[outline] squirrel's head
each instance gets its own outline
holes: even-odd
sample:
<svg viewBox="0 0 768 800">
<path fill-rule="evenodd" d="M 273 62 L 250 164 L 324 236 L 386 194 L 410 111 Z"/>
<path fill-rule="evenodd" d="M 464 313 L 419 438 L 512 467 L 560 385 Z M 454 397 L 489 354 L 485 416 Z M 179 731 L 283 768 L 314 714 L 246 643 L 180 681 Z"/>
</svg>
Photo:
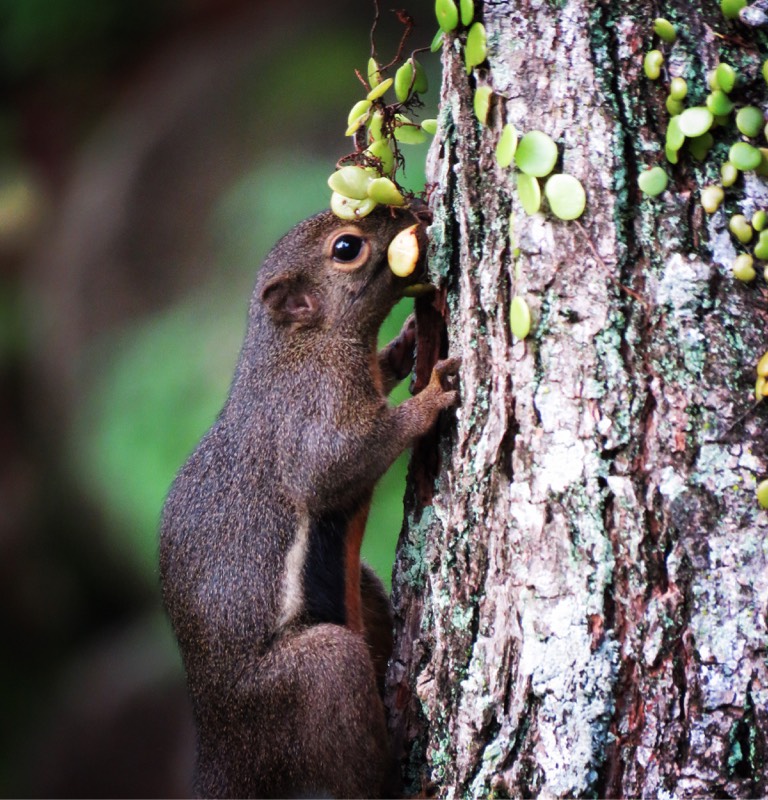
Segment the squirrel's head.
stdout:
<svg viewBox="0 0 768 800">
<path fill-rule="evenodd" d="M 425 274 L 426 226 L 430 215 L 425 205 L 405 210 L 380 207 L 360 221 L 343 221 L 328 210 L 303 221 L 282 238 L 268 255 L 258 277 L 251 308 L 251 315 L 267 313 L 274 324 L 289 331 L 328 330 L 366 335 L 375 334 L 392 307 L 403 295 L 405 289 L 423 279 Z"/>
</svg>

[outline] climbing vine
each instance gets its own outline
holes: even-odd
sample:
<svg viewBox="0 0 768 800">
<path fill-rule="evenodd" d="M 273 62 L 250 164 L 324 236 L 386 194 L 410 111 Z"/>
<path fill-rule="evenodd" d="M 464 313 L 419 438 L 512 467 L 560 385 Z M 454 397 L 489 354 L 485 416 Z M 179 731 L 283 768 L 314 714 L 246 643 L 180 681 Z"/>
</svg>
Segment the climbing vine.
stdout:
<svg viewBox="0 0 768 800">
<path fill-rule="evenodd" d="M 501 129 L 495 144 L 496 164 L 513 172 L 509 187 L 525 214 L 531 216 L 547 209 L 562 222 L 578 221 L 588 205 L 585 191 L 577 177 L 555 169 L 561 159 L 557 144 L 545 130 L 520 131 L 506 119 L 506 97 L 493 89 L 493 77 L 488 61 L 487 31 L 475 16 L 474 0 L 435 0 L 435 14 L 439 27 L 430 48 L 422 47 L 404 57 L 405 43 L 414 25 L 405 12 L 398 12 L 405 29 L 396 57 L 383 66 L 377 61 L 373 33 L 366 77 L 357 74 L 367 95 L 350 109 L 345 134 L 354 138 L 355 150 L 341 159 L 329 180 L 332 210 L 343 219 L 363 218 L 378 205 L 405 206 L 413 199 L 396 181 L 397 169 L 405 163 L 400 146 L 422 142 L 437 131 L 437 119 L 415 120 L 428 82 L 416 54 L 449 46 L 461 52 L 473 92 L 473 110 L 479 125 Z M 727 227 L 739 249 L 730 268 L 735 282 L 768 281 L 768 209 L 756 206 L 740 192 L 743 174 L 768 177 L 768 149 L 758 141 L 761 137 L 768 145 L 768 127 L 760 103 L 765 104 L 768 79 L 768 60 L 761 61 L 751 44 L 738 67 L 723 60 L 711 65 L 704 78 L 693 73 L 692 60 L 684 54 L 676 25 L 661 16 L 652 23 L 652 34 L 659 43 L 644 55 L 643 70 L 648 80 L 666 87 L 664 106 L 669 116 L 659 154 L 670 165 L 651 164 L 637 176 L 639 189 L 652 200 L 672 188 L 669 172 L 688 156 L 704 166 L 719 158 L 718 179 L 700 186 L 700 206 L 712 216 L 723 206 L 743 205 L 742 211 L 730 214 Z M 722 0 L 721 9 L 727 25 L 737 19 L 746 30 L 768 22 L 759 0 L 751 6 L 744 0 Z M 509 312 L 510 330 L 517 339 L 526 339 L 535 324 L 525 297 L 513 291 Z M 768 352 L 756 362 L 755 402 L 760 403 L 768 396 Z M 758 485 L 758 502 L 768 508 L 768 479 Z M 517 260 L 513 211 L 509 221 L 510 253 Z M 742 43 L 742 36 L 731 36 L 729 42 Z M 513 273 L 519 281 L 521 268 L 517 264 Z"/>
</svg>

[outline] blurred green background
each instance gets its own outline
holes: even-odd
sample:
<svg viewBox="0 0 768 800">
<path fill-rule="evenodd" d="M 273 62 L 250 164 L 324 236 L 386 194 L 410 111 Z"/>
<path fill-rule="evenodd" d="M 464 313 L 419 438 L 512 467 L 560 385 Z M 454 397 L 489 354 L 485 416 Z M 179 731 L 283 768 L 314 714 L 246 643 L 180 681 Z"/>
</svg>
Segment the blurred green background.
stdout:
<svg viewBox="0 0 768 800">
<path fill-rule="evenodd" d="M 362 92 L 353 70 L 366 68 L 373 4 L 341 0 L 323 3 L 204 0 L 0 0 L 0 442 L 0 616 L 4 641 L 0 669 L 0 795 L 73 797 L 186 796 L 193 742 L 180 664 L 159 604 L 156 561 L 158 517 L 173 476 L 223 404 L 243 334 L 249 295 L 259 263 L 272 244 L 296 222 L 328 205 L 327 175 L 351 146 L 343 136 L 348 110 Z M 401 519 L 405 456 L 378 487 L 363 554 L 387 583 Z M 430 44 L 435 27 L 431 1 L 407 2 L 416 24 L 408 49 Z M 393 55 L 402 29 L 390 9 L 382 7 L 377 43 L 384 61 Z M 406 186 L 421 189 L 426 146 L 408 148 Z M 422 117 L 435 115 L 438 59 L 424 57 L 432 86 Z M 394 337 L 409 309 L 407 302 L 395 310 L 381 338 Z"/>
</svg>

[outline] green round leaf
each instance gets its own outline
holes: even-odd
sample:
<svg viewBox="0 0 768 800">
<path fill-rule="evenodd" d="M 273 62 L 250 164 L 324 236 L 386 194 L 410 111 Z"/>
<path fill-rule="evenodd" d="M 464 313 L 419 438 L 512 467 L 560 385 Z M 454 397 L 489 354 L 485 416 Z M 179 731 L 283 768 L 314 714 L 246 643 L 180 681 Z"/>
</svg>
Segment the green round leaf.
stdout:
<svg viewBox="0 0 768 800">
<path fill-rule="evenodd" d="M 718 88 L 727 93 L 731 92 L 735 86 L 738 78 L 738 74 L 732 66 L 726 63 L 720 63 L 715 70 L 714 79 Z"/>
<path fill-rule="evenodd" d="M 517 187 L 519 200 L 525 212 L 529 215 L 533 215 L 539 211 L 541 204 L 541 190 L 537 178 L 522 172 L 517 174 Z"/>
<path fill-rule="evenodd" d="M 547 181 L 544 192 L 552 212 L 562 220 L 572 220 L 580 217 L 586 207 L 586 196 L 582 185 L 579 180 L 569 174 L 557 174 L 551 176 Z"/>
<path fill-rule="evenodd" d="M 377 99 L 383 96 L 393 84 L 393 78 L 388 78 L 380 82 L 373 88 L 371 90 L 366 97 L 367 100 L 372 101 Z"/>
<path fill-rule="evenodd" d="M 409 59 L 397 70 L 394 78 L 395 96 L 400 103 L 404 103 L 410 94 L 414 71 L 413 65 Z"/>
<path fill-rule="evenodd" d="M 768 215 L 765 210 L 759 209 L 752 214 L 751 224 L 754 230 L 761 232 L 768 226 Z"/>
<path fill-rule="evenodd" d="M 510 324 L 513 335 L 521 340 L 526 338 L 530 332 L 531 328 L 531 316 L 529 306 L 523 297 L 519 296 L 515 296 L 511 301 L 510 310 Z"/>
<path fill-rule="evenodd" d="M 762 481 L 757 485 L 756 492 L 757 499 L 759 503 L 762 508 L 768 509 L 768 479 Z"/>
<path fill-rule="evenodd" d="M 353 106 L 348 115 L 347 125 L 350 125 L 361 117 L 364 117 L 370 109 L 372 104 L 370 100 L 366 99 L 359 101 Z"/>
<path fill-rule="evenodd" d="M 358 166 L 350 165 L 339 169 L 328 178 L 328 186 L 335 192 L 345 197 L 360 200 L 365 199 L 368 195 L 368 186 L 371 181 L 371 175 L 363 168 Z"/>
<path fill-rule="evenodd" d="M 512 162 L 518 143 L 518 136 L 515 126 L 511 123 L 507 123 L 502 130 L 495 152 L 496 160 L 499 166 L 503 168 L 509 167 Z"/>
<path fill-rule="evenodd" d="M 490 86 L 480 86 L 475 91 L 473 99 L 473 105 L 475 114 L 478 120 L 485 126 L 488 114 L 490 109 L 490 103 L 492 95 L 492 90 Z"/>
<path fill-rule="evenodd" d="M 743 282 L 750 282 L 754 280 L 756 276 L 756 272 L 753 263 L 753 257 L 748 254 L 741 254 L 735 258 L 732 267 L 732 271 L 735 278 Z"/>
<path fill-rule="evenodd" d="M 733 109 L 734 105 L 726 93 L 719 89 L 710 93 L 706 99 L 706 106 L 714 116 L 723 116 L 731 113 Z"/>
<path fill-rule="evenodd" d="M 753 230 L 750 224 L 744 215 L 737 214 L 732 216 L 729 222 L 729 229 L 734 236 L 743 244 L 747 244 L 752 238 L 753 234 Z"/>
<path fill-rule="evenodd" d="M 543 177 L 549 174 L 555 166 L 558 155 L 556 144 L 547 134 L 541 131 L 535 130 L 527 133 L 520 139 L 514 155 L 515 161 L 519 169 L 531 176 Z"/>
<path fill-rule="evenodd" d="M 700 136 L 694 137 L 688 140 L 688 148 L 693 157 L 699 161 L 703 161 L 714 144 L 714 139 L 711 133 L 708 132 Z"/>
<path fill-rule="evenodd" d="M 384 115 L 378 111 L 373 114 L 368 126 L 368 131 L 370 138 L 374 141 L 382 140 L 385 138 L 383 129 Z"/>
<path fill-rule="evenodd" d="M 659 78 L 664 60 L 663 54 L 659 50 L 655 49 L 645 54 L 643 67 L 646 75 L 650 80 L 655 80 Z"/>
<path fill-rule="evenodd" d="M 723 187 L 730 187 L 737 181 L 739 173 L 738 169 L 730 162 L 726 161 L 721 166 L 720 173 L 721 171 L 721 183 Z"/>
<path fill-rule="evenodd" d="M 472 23 L 474 16 L 474 0 L 460 0 L 460 17 L 462 25 L 466 27 Z"/>
<path fill-rule="evenodd" d="M 674 25 L 664 18 L 658 18 L 654 20 L 653 27 L 654 32 L 664 41 L 667 43 L 673 43 L 676 39 L 677 34 Z"/>
<path fill-rule="evenodd" d="M 722 187 L 718 185 L 709 185 L 704 187 L 701 191 L 700 197 L 702 206 L 707 213 L 712 214 L 718 209 L 724 198 L 724 192 Z"/>
<path fill-rule="evenodd" d="M 680 128 L 680 123 L 679 116 L 674 116 L 668 123 L 666 134 L 666 146 L 669 150 L 676 151 L 682 147 L 685 141 L 685 137 Z"/>
<path fill-rule="evenodd" d="M 666 188 L 668 184 L 668 178 L 664 170 L 660 166 L 655 166 L 641 173 L 638 177 L 638 185 L 641 191 L 649 196 L 654 197 L 662 193 Z"/>
<path fill-rule="evenodd" d="M 669 96 L 676 100 L 681 100 L 685 98 L 687 94 L 687 82 L 681 77 L 675 77 L 670 81 Z"/>
<path fill-rule="evenodd" d="M 387 139 L 383 139 L 375 141 L 366 149 L 365 154 L 380 161 L 380 170 L 382 174 L 387 175 L 393 171 L 395 164 L 394 155 Z"/>
<path fill-rule="evenodd" d="M 382 177 L 371 180 L 368 186 L 368 197 L 377 203 L 386 205 L 397 206 L 405 205 L 405 199 L 395 183 L 387 177 Z"/>
<path fill-rule="evenodd" d="M 472 68 L 484 62 L 487 57 L 487 38 L 485 29 L 482 23 L 474 22 L 468 31 L 464 54 L 467 73 L 471 72 Z"/>
<path fill-rule="evenodd" d="M 683 111 L 685 107 L 682 101 L 674 98 L 671 95 L 666 98 L 665 102 L 665 106 L 669 114 L 673 117 L 679 115 Z"/>
<path fill-rule="evenodd" d="M 456 4 L 453 0 L 436 0 L 435 5 L 435 12 L 438 23 L 442 31 L 446 32 L 451 32 L 457 27 L 459 20 L 459 13 Z"/>
<path fill-rule="evenodd" d="M 721 0 L 720 6 L 723 14 L 727 19 L 734 19 L 738 17 L 739 11 L 747 5 L 747 0 Z"/>
<path fill-rule="evenodd" d="M 768 260 L 768 230 L 764 230 L 760 232 L 758 243 L 755 245 L 754 252 L 755 257 L 762 260 Z"/>
<path fill-rule="evenodd" d="M 430 51 L 434 53 L 438 52 L 441 48 L 443 43 L 443 32 L 442 28 L 439 28 L 432 40 L 430 47 Z"/>
<path fill-rule="evenodd" d="M 421 124 L 422 129 L 431 135 L 435 134 L 437 130 L 438 124 L 436 119 L 424 119 Z"/>
<path fill-rule="evenodd" d="M 762 160 L 762 155 L 759 149 L 745 142 L 737 142 L 730 147 L 728 160 L 740 171 L 746 171 L 755 170 L 760 164 Z"/>
<path fill-rule="evenodd" d="M 421 128 L 421 126 L 412 124 L 409 119 L 403 115 L 396 115 L 396 121 L 402 123 L 394 128 L 394 136 L 397 141 L 404 144 L 420 144 L 427 141 L 427 135 Z"/>
<path fill-rule="evenodd" d="M 736 117 L 736 123 L 737 127 L 742 134 L 749 137 L 757 137 L 765 123 L 763 113 L 760 109 L 754 106 L 745 106 L 738 111 Z"/>
<path fill-rule="evenodd" d="M 369 84 L 372 89 L 379 85 L 381 81 L 381 75 L 379 71 L 379 66 L 375 59 L 372 57 L 368 60 L 367 75 Z"/>
<path fill-rule="evenodd" d="M 764 177 L 768 176 L 768 148 L 759 148 L 761 155 L 761 162 L 755 170 L 756 174 L 760 176 Z"/>
<path fill-rule="evenodd" d="M 374 200 L 368 198 L 361 200 L 346 197 L 338 193 L 334 192 L 331 197 L 331 201 L 330 206 L 333 213 L 340 218 L 346 220 L 352 220 L 359 219 L 368 215 L 373 211 L 377 204 Z"/>
<path fill-rule="evenodd" d="M 685 110 L 677 117 L 680 130 L 685 137 L 692 138 L 703 135 L 711 128 L 714 120 L 713 115 L 710 110 L 702 106 L 695 106 Z"/>
</svg>

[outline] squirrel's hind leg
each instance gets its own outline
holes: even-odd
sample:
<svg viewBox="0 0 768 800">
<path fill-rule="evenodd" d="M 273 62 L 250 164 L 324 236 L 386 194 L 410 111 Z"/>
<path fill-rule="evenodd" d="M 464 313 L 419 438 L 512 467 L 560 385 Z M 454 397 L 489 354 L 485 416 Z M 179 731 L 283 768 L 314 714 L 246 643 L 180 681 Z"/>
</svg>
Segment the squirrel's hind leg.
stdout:
<svg viewBox="0 0 768 800">
<path fill-rule="evenodd" d="M 384 794 L 393 773 L 384 712 L 367 644 L 360 635 L 338 625 L 321 624 L 284 635 L 252 669 L 243 674 L 230 695 L 226 733 L 212 730 L 210 740 L 214 747 L 206 753 L 205 736 L 201 737 L 198 791 L 204 796 L 257 797 L 378 797 Z M 205 776 L 210 776 L 214 785 L 210 785 Z"/>
</svg>

